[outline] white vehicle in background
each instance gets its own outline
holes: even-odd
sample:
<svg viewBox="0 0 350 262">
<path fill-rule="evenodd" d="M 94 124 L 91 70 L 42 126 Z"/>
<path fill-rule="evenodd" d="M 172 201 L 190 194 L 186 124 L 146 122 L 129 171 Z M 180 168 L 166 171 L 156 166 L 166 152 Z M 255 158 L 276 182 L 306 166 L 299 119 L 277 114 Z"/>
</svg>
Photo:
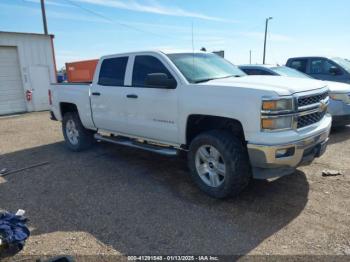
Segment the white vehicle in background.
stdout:
<svg viewBox="0 0 350 262">
<path fill-rule="evenodd" d="M 242 191 L 252 178 L 261 178 L 278 177 L 293 173 L 298 166 L 311 163 L 314 158 L 322 155 L 326 148 L 331 125 L 331 116 L 327 113 L 328 89 L 324 83 L 306 79 L 288 78 L 265 76 L 248 77 L 239 69 L 224 59 L 214 54 L 202 52 L 194 53 L 166 53 L 159 51 L 147 51 L 113 55 L 102 57 L 97 66 L 92 84 L 55 84 L 51 86 L 50 94 L 52 118 L 62 121 L 62 130 L 67 146 L 74 151 L 79 151 L 90 147 L 95 139 L 142 149 L 166 155 L 175 155 L 180 151 L 188 151 L 188 162 L 194 182 L 204 191 L 213 197 L 220 198 L 235 195 Z"/>
<path fill-rule="evenodd" d="M 332 115 L 333 119 L 332 123 L 333 127 L 345 126 L 350 124 L 350 85 L 344 83 L 328 81 L 323 81 L 327 85 L 330 91 L 330 101 L 328 109 L 328 112 Z M 312 77 L 301 72 L 295 69 L 289 67 L 276 65 L 242 65 L 238 67 L 247 74 L 250 75 L 269 75 L 282 76 L 313 79 Z M 316 79 L 315 79 L 315 81 L 321 81 Z"/>
</svg>

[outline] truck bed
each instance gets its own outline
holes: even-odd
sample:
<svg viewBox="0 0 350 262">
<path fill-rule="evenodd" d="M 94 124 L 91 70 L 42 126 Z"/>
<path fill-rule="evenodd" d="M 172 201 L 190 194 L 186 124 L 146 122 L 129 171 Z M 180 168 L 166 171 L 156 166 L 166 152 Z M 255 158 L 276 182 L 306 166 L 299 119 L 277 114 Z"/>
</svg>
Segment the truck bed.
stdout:
<svg viewBox="0 0 350 262">
<path fill-rule="evenodd" d="M 80 118 L 82 122 L 85 127 L 91 129 L 96 129 L 93 123 L 90 105 L 90 90 L 91 84 L 87 83 L 61 83 L 59 84 L 51 84 L 50 88 L 51 92 L 52 100 L 52 110 L 56 116 L 57 120 L 62 121 L 62 112 L 60 112 L 60 104 L 65 103 L 75 105 L 79 113 Z"/>
</svg>

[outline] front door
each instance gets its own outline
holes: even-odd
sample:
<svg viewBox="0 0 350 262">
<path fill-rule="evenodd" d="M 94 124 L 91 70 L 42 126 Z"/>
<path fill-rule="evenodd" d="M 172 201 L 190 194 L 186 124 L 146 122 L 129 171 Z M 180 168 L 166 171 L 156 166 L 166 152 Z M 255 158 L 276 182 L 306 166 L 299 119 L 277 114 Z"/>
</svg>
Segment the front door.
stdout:
<svg viewBox="0 0 350 262">
<path fill-rule="evenodd" d="M 315 59 L 311 59 L 310 66 L 310 75 L 315 78 L 321 80 L 332 81 L 343 82 L 345 77 L 345 73 L 344 70 L 331 60 L 323 58 L 313 58 Z M 335 68 L 339 71 L 336 74 L 331 72 L 331 68 Z"/>
<path fill-rule="evenodd" d="M 148 74 L 157 73 L 165 73 L 169 79 L 174 77 L 169 70 L 160 59 L 151 55 L 139 55 L 135 57 L 132 73 L 131 87 L 127 87 L 128 126 L 130 134 L 135 136 L 152 139 L 159 141 L 177 144 L 178 140 L 178 102 L 177 100 L 179 88 L 170 89 L 150 87 L 145 84 L 145 81 Z"/>
<path fill-rule="evenodd" d="M 126 100 L 126 89 L 124 85 L 125 78 L 128 61 L 128 56 L 118 57 L 107 58 L 102 61 L 99 72 L 100 72 L 99 76 L 95 75 L 96 81 L 95 79 L 91 89 L 91 104 L 93 119 L 95 126 L 99 128 L 100 130 L 119 133 L 127 132 L 127 122 L 126 113 L 127 109 Z"/>
</svg>

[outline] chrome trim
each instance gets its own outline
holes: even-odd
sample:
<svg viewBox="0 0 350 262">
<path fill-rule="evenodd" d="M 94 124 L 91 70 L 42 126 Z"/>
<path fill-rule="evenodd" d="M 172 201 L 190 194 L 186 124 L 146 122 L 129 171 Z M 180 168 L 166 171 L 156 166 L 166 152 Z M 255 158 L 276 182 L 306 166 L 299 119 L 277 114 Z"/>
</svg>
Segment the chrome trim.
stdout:
<svg viewBox="0 0 350 262">
<path fill-rule="evenodd" d="M 262 128 L 262 123 L 261 126 L 261 132 L 271 133 L 278 132 L 286 131 L 294 129 L 292 128 L 294 127 L 289 127 L 278 129 L 266 129 Z M 294 124 L 293 121 L 292 119 L 292 124 Z"/>
<path fill-rule="evenodd" d="M 310 148 L 327 142 L 329 137 L 330 127 L 325 131 L 321 132 L 315 135 L 297 141 L 281 144 L 274 145 L 266 144 L 252 144 L 248 143 L 247 145 L 250 161 L 253 167 L 262 168 L 269 168 L 290 167 L 294 168 L 301 164 L 304 157 L 304 151 Z M 276 151 L 281 149 L 292 148 L 292 146 L 295 150 L 294 154 L 291 156 L 276 158 Z"/>
<path fill-rule="evenodd" d="M 298 102 L 300 98 L 308 98 L 308 97 L 321 95 L 327 93 L 327 90 L 324 90 L 317 93 L 313 93 L 306 95 L 301 95 L 303 96 L 296 95 L 292 97 L 293 101 L 292 102 L 293 110 L 289 110 L 271 111 L 261 110 L 261 119 L 274 119 L 282 117 L 293 117 L 292 122 L 292 126 L 280 129 L 265 129 L 262 127 L 262 123 L 260 123 L 260 127 L 262 132 L 278 132 L 288 130 L 298 130 L 298 118 L 306 115 L 313 114 L 319 112 L 327 111 L 327 109 L 330 100 L 329 95 L 325 98 L 316 103 L 309 105 L 298 107 Z M 287 98 L 281 97 L 279 100 L 277 97 L 271 98 L 263 97 L 262 101 L 273 101 L 286 99 L 290 99 L 289 97 Z M 307 92 L 312 92 L 311 90 Z M 305 127 L 300 127 L 303 128 Z"/>
<path fill-rule="evenodd" d="M 277 111 L 265 110 L 261 110 L 261 114 L 266 115 L 283 115 L 288 114 L 292 112 L 295 112 L 295 110 L 283 110 Z"/>
<path fill-rule="evenodd" d="M 285 99 L 284 100 L 292 99 L 295 97 L 291 95 L 292 96 L 266 96 L 262 97 L 262 101 L 272 101 L 281 100 Z"/>
<path fill-rule="evenodd" d="M 262 115 L 261 118 L 264 119 L 274 119 L 282 117 L 289 117 L 302 116 L 311 114 L 319 112 L 323 112 L 319 109 L 321 108 L 319 107 L 312 110 L 299 112 L 289 114 L 277 115 Z"/>
<path fill-rule="evenodd" d="M 288 96 L 286 97 L 264 97 L 262 98 L 261 109 L 261 113 L 264 114 L 274 114 L 272 115 L 279 114 L 286 114 L 292 112 L 294 112 L 296 107 L 295 100 L 293 96 Z M 272 110 L 263 110 L 263 102 L 268 101 L 280 101 L 282 100 L 292 100 L 292 109 L 280 110 L 276 111 Z"/>
<path fill-rule="evenodd" d="M 327 106 L 329 103 L 329 96 L 326 97 L 326 98 L 317 103 L 311 104 L 306 106 L 298 107 L 298 111 L 304 111 L 314 108 L 318 107 L 318 108 L 320 107 L 322 103 L 320 102 L 324 102 Z"/>
<path fill-rule="evenodd" d="M 127 139 L 115 137 L 112 137 L 104 136 L 98 133 L 97 132 L 94 136 L 95 139 L 98 140 L 126 146 L 144 150 L 147 151 L 163 155 L 170 156 L 177 156 L 179 151 L 176 148 L 170 147 L 167 145 L 160 145 L 142 143 L 137 141 L 138 140 L 131 139 Z"/>
<path fill-rule="evenodd" d="M 320 103 L 314 103 L 316 104 L 311 104 L 306 106 L 298 107 L 298 110 L 301 111 L 306 111 L 311 109 L 318 108 L 320 105 Z"/>
<path fill-rule="evenodd" d="M 310 93 L 311 94 L 299 95 L 298 93 L 296 94 L 297 98 L 303 98 L 311 96 L 315 96 L 320 95 L 328 91 L 329 93 L 329 88 L 328 90 L 327 85 L 319 89 L 323 89 L 321 90 L 323 91 L 319 90 L 321 91 L 315 93 L 314 90 L 306 91 L 306 93 Z"/>
</svg>

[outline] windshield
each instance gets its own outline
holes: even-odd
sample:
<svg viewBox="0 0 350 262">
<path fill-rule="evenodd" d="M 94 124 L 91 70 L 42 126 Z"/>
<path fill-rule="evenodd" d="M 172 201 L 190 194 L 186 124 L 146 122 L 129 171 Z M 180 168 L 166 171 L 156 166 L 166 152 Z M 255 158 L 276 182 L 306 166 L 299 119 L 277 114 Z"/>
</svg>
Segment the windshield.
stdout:
<svg viewBox="0 0 350 262">
<path fill-rule="evenodd" d="M 212 80 L 217 79 L 231 77 L 237 77 L 245 75 L 245 73 L 231 63 L 215 54 L 205 53 L 182 53 L 180 54 L 168 54 L 168 56 L 171 60 L 190 83 L 198 83 Z"/>
<path fill-rule="evenodd" d="M 278 66 L 280 67 L 275 67 L 269 68 L 272 70 L 278 74 L 278 75 L 283 76 L 293 77 L 302 78 L 313 78 L 297 70 L 284 66 Z"/>
<path fill-rule="evenodd" d="M 340 58 L 332 58 L 332 60 L 341 66 L 347 71 L 350 73 L 350 62 L 344 59 Z"/>
</svg>

